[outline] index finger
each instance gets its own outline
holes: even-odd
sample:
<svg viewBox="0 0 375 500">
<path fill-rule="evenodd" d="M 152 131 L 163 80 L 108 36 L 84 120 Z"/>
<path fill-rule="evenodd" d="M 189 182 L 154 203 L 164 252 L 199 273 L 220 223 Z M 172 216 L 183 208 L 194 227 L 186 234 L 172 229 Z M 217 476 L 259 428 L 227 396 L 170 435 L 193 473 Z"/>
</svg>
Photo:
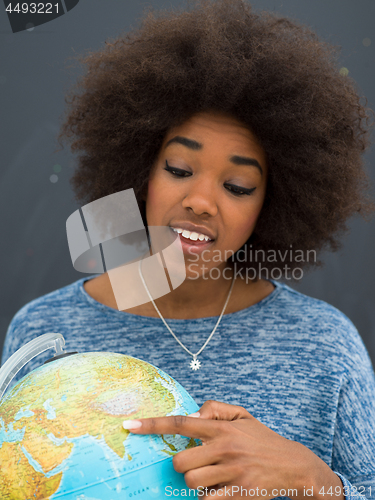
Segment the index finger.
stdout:
<svg viewBox="0 0 375 500">
<path fill-rule="evenodd" d="M 191 417 L 183 415 L 174 415 L 176 416 L 159 417 L 134 420 L 128 420 L 123 422 L 123 427 L 133 433 L 138 434 L 177 434 L 188 437 L 202 439 L 211 439 L 215 434 L 215 426 L 211 420 Z"/>
</svg>

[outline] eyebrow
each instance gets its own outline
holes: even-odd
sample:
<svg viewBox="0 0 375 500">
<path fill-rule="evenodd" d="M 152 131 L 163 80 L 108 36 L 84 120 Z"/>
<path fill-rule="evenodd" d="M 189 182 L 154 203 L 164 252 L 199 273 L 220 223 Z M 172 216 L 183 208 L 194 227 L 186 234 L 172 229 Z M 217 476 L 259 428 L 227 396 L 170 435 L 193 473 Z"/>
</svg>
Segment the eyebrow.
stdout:
<svg viewBox="0 0 375 500">
<path fill-rule="evenodd" d="M 191 139 L 185 137 L 179 136 L 175 136 L 167 142 L 164 148 L 165 150 L 170 144 L 175 143 L 181 144 L 192 150 L 197 151 L 203 149 L 203 144 Z M 258 161 L 254 158 L 246 157 L 236 155 L 232 155 L 234 156 L 229 157 L 229 161 L 236 165 L 241 165 L 254 166 L 259 169 L 261 175 L 263 175 L 263 171 L 261 166 Z"/>
</svg>

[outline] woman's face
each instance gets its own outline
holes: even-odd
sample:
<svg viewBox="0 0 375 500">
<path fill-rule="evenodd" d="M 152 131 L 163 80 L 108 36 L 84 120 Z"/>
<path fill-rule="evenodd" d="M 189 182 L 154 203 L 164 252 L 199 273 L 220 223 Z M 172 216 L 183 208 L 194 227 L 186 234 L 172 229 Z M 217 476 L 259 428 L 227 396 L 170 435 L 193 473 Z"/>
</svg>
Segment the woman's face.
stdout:
<svg viewBox="0 0 375 500">
<path fill-rule="evenodd" d="M 245 243 L 254 230 L 265 197 L 267 173 L 266 154 L 251 131 L 235 118 L 224 114 L 206 112 L 197 114 L 181 125 L 169 130 L 165 137 L 157 159 L 151 169 L 146 200 L 146 217 L 148 226 L 167 226 L 185 231 L 179 235 L 185 258 L 187 277 L 201 275 L 215 267 L 225 267 L 225 261 Z M 202 235 L 209 236 L 211 241 L 206 241 Z"/>
</svg>

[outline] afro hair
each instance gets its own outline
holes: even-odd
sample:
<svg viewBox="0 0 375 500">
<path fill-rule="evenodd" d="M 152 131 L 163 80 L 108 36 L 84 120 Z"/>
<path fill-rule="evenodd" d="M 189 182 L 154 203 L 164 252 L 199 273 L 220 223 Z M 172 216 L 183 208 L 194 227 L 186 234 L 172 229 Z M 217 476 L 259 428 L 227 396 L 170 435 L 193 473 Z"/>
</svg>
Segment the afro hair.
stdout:
<svg viewBox="0 0 375 500">
<path fill-rule="evenodd" d="M 246 244 L 246 259 L 237 259 L 238 251 L 230 260 L 238 263 L 240 268 L 252 268 L 254 249 L 261 256 L 256 262 L 269 271 L 286 266 L 292 269 L 322 264 L 319 260 L 295 259 L 297 249 L 305 256 L 309 251 L 336 250 L 340 247 L 339 239 L 347 229 L 346 220 L 356 213 L 366 217 L 374 211 L 374 203 L 368 193 L 370 182 L 364 167 L 363 152 L 369 147 L 373 113 L 361 99 L 355 81 L 340 72 L 337 58 L 338 48 L 321 39 L 306 25 L 267 11 L 254 12 L 252 6 L 244 0 L 194 0 L 185 8 L 155 11 L 150 6 L 144 14 L 138 27 L 106 43 L 101 50 L 81 56 L 79 60 L 87 69 L 67 97 L 67 109 L 59 139 L 70 143 L 73 151 L 78 153 L 78 164 L 72 182 L 78 201 L 89 202 L 125 189 L 133 188 L 146 226 L 144 195 L 150 172 L 167 131 L 199 112 L 213 110 L 229 113 L 247 126 L 257 137 L 267 156 L 268 177 L 265 201 L 255 229 Z M 272 249 L 274 259 L 267 258 Z"/>
</svg>

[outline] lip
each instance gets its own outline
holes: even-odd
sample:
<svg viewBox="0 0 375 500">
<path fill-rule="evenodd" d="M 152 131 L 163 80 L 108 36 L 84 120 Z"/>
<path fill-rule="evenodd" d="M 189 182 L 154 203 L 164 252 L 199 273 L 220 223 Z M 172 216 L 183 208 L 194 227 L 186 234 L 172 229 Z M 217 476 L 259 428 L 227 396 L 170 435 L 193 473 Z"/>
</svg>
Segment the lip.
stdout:
<svg viewBox="0 0 375 500">
<path fill-rule="evenodd" d="M 189 240 L 185 238 L 180 234 L 175 232 L 172 228 L 170 228 L 172 232 L 180 238 L 182 248 L 184 255 L 198 254 L 202 252 L 213 244 L 214 241 L 208 241 L 202 240 L 204 241 L 196 240 L 198 241 Z"/>
<path fill-rule="evenodd" d="M 185 229 L 191 232 L 195 232 L 203 234 L 208 236 L 212 241 L 215 240 L 215 237 L 209 229 L 203 226 L 194 225 L 194 224 L 187 222 L 174 222 L 173 225 L 174 228 L 178 228 Z"/>
</svg>

